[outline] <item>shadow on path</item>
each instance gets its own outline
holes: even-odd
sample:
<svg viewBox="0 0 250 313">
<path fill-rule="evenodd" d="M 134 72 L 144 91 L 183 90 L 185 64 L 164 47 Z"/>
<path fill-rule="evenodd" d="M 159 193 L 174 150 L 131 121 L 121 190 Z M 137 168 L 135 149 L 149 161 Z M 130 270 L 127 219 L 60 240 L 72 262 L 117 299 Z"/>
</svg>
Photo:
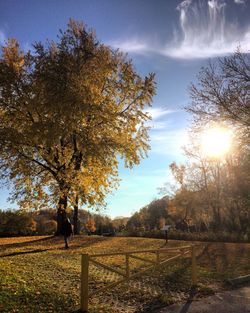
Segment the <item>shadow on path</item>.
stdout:
<svg viewBox="0 0 250 313">
<path fill-rule="evenodd" d="M 191 288 L 190 293 L 189 291 L 189 296 L 186 302 L 183 306 L 179 312 L 180 313 L 186 313 L 188 312 L 191 305 L 196 294 L 196 288 Z"/>
</svg>

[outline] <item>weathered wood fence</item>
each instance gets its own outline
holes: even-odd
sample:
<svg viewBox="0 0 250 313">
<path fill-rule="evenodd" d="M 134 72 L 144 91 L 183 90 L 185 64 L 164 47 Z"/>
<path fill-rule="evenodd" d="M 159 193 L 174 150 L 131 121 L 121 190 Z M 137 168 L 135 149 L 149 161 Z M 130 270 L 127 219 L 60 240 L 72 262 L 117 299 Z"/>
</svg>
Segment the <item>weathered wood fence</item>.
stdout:
<svg viewBox="0 0 250 313">
<path fill-rule="evenodd" d="M 184 256 L 185 255 L 190 254 L 191 257 L 192 271 L 191 277 L 192 281 L 192 285 L 197 285 L 197 272 L 196 253 L 197 245 L 190 245 L 186 246 L 172 248 L 157 249 L 145 250 L 138 250 L 132 251 L 111 253 L 97 254 L 83 254 L 81 261 L 81 305 L 80 312 L 88 312 L 88 306 L 89 298 L 91 295 L 89 292 L 89 268 L 90 262 L 95 265 L 115 273 L 121 276 L 122 278 L 115 282 L 109 283 L 105 286 L 94 291 L 95 295 L 98 293 L 122 283 L 127 282 L 133 278 L 138 277 L 142 275 L 146 272 L 150 270 Z M 111 256 L 124 256 L 125 270 L 123 271 L 102 263 L 95 259 Z M 135 273 L 131 273 L 130 263 L 130 259 L 134 259 L 145 262 L 151 265 Z M 137 254 L 155 254 L 154 260 L 139 256 Z M 172 252 L 177 254 L 166 259 L 162 259 L 162 255 Z"/>
</svg>

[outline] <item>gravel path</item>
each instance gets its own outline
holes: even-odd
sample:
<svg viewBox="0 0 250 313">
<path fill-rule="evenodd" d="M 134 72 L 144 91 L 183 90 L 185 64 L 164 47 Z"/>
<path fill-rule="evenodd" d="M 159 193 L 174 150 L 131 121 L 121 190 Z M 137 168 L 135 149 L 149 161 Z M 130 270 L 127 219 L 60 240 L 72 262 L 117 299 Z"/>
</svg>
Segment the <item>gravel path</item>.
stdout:
<svg viewBox="0 0 250 313">
<path fill-rule="evenodd" d="M 157 313 L 250 313 L 250 286 L 246 286 L 237 289 L 221 293 L 201 299 L 197 301 L 191 299 L 185 303 L 179 304 L 175 304 L 163 309 L 157 310 Z"/>
</svg>

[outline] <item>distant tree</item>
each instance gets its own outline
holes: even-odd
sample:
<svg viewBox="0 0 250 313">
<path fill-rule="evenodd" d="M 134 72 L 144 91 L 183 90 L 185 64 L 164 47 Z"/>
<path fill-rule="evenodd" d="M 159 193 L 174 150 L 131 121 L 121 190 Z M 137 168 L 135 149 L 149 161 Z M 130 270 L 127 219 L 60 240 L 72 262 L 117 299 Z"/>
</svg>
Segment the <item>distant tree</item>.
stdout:
<svg viewBox="0 0 250 313">
<path fill-rule="evenodd" d="M 168 216 L 168 197 L 164 197 L 161 199 L 157 199 L 151 202 L 151 203 L 139 210 L 139 212 L 136 212 L 131 216 L 127 222 L 126 229 L 129 230 L 133 231 L 148 230 L 161 229 L 164 223 Z"/>
<path fill-rule="evenodd" d="M 85 224 L 85 228 L 88 234 L 94 233 L 96 230 L 95 222 L 93 218 L 91 217 L 89 217 L 86 222 Z"/>
<path fill-rule="evenodd" d="M 39 43 L 34 44 L 34 53 L 21 51 L 18 43 L 14 38 L 2 47 L 2 55 L 0 59 L 0 168 L 2 177 L 12 180 L 17 190 L 21 189 L 25 193 L 37 190 L 34 196 L 42 198 L 47 191 L 50 197 L 57 197 L 58 233 L 70 199 L 75 204 L 77 213 L 78 204 L 90 204 L 103 203 L 106 193 L 118 183 L 118 156 L 123 159 L 127 168 L 138 164 L 149 148 L 146 122 L 149 118 L 144 109 L 151 103 L 155 91 L 154 74 L 141 78 L 134 69 L 131 61 L 118 51 L 114 51 L 109 47 L 99 43 L 93 31 L 87 31 L 83 24 L 71 20 L 66 31 L 61 31 L 58 42 L 50 42 L 46 45 Z M 77 215 L 74 220 L 77 228 Z M 34 201 L 32 195 L 28 200 Z"/>
<path fill-rule="evenodd" d="M 101 214 L 93 214 L 91 215 L 94 220 L 96 228 L 95 233 L 99 235 L 101 235 L 104 233 L 114 233 L 114 229 L 111 218 L 105 215 Z"/>
<path fill-rule="evenodd" d="M 115 230 L 115 231 L 119 232 L 123 231 L 126 227 L 127 223 L 129 219 L 128 217 L 118 217 L 112 220 L 112 224 Z"/>
<path fill-rule="evenodd" d="M 153 201 L 148 205 L 147 210 L 146 224 L 146 228 L 153 229 L 161 229 L 163 220 L 167 220 L 166 219 L 168 216 L 167 207 L 168 209 L 168 198 L 163 197 L 162 199 L 158 199 Z"/>
<path fill-rule="evenodd" d="M 166 219 L 163 217 L 162 216 L 159 220 L 159 229 L 161 229 L 165 226 L 166 222 Z"/>
<path fill-rule="evenodd" d="M 44 210 L 39 210 L 41 211 L 36 211 L 30 212 L 30 216 L 36 221 L 37 227 L 36 225 L 36 230 L 37 234 L 42 235 L 47 235 L 47 234 L 51 235 L 55 233 L 57 227 L 55 226 L 57 225 L 56 220 L 56 216 L 55 212 L 51 211 L 51 212 Z"/>
<path fill-rule="evenodd" d="M 133 231 L 142 229 L 142 227 L 145 228 L 145 221 L 143 217 L 142 210 L 142 208 L 139 212 L 135 212 L 130 218 L 127 223 L 126 229 Z"/>
<path fill-rule="evenodd" d="M 10 236 L 27 235 L 31 235 L 35 234 L 36 230 L 36 224 L 35 220 L 26 212 L 24 212 L 19 210 L 17 211 L 8 210 L 6 211 L 0 211 L 0 236 Z"/>
<path fill-rule="evenodd" d="M 44 234 L 49 235 L 53 235 L 55 233 L 57 226 L 57 224 L 55 220 L 49 220 L 44 223 L 44 227 L 45 231 Z"/>
<path fill-rule="evenodd" d="M 174 206 L 180 208 L 178 209 L 182 211 L 181 218 L 181 223 L 184 223 L 188 225 L 188 221 L 191 217 L 193 209 L 193 194 L 190 189 L 189 191 L 190 186 L 188 183 L 188 171 L 186 166 L 182 164 L 177 166 L 176 162 L 172 162 L 169 167 L 170 167 L 173 176 L 178 187 L 176 189 L 174 197 Z"/>
</svg>

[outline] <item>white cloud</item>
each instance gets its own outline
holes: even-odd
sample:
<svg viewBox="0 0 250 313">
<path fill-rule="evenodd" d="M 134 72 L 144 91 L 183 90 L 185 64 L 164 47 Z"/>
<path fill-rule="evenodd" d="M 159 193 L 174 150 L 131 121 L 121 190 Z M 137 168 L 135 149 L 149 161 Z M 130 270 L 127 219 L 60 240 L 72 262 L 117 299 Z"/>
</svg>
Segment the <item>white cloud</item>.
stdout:
<svg viewBox="0 0 250 313">
<path fill-rule="evenodd" d="M 135 37 L 133 37 L 133 38 L 120 41 L 113 41 L 109 43 L 111 46 L 122 51 L 127 52 L 139 54 L 146 54 L 150 52 L 156 52 L 157 50 L 152 47 L 145 41 L 139 39 Z"/>
<path fill-rule="evenodd" d="M 226 8 L 226 2 L 219 0 L 210 0 L 206 2 L 202 1 L 184 0 L 177 8 L 180 13 L 179 22 L 181 30 L 181 37 L 175 38 L 176 43 L 166 45 L 164 54 L 171 57 L 184 59 L 205 58 L 225 55 L 234 52 L 239 45 L 243 51 L 250 51 L 250 26 L 242 31 L 236 23 L 231 23 L 226 20 L 225 10 Z"/>
<path fill-rule="evenodd" d="M 238 23 L 230 21 L 226 18 L 226 10 L 228 2 L 221 0 L 208 0 L 206 1 L 184 0 L 176 7 L 179 12 L 179 31 L 175 31 L 173 41 L 161 44 L 155 42 L 153 43 L 148 40 L 136 37 L 122 41 L 116 41 L 110 44 L 114 47 L 127 52 L 144 55 L 154 53 L 169 57 L 183 59 L 189 59 L 206 58 L 226 55 L 235 52 L 240 45 L 242 51 L 250 51 L 250 24 L 244 28 L 240 28 Z M 238 4 L 244 4 L 245 0 L 233 0 Z"/>
</svg>

